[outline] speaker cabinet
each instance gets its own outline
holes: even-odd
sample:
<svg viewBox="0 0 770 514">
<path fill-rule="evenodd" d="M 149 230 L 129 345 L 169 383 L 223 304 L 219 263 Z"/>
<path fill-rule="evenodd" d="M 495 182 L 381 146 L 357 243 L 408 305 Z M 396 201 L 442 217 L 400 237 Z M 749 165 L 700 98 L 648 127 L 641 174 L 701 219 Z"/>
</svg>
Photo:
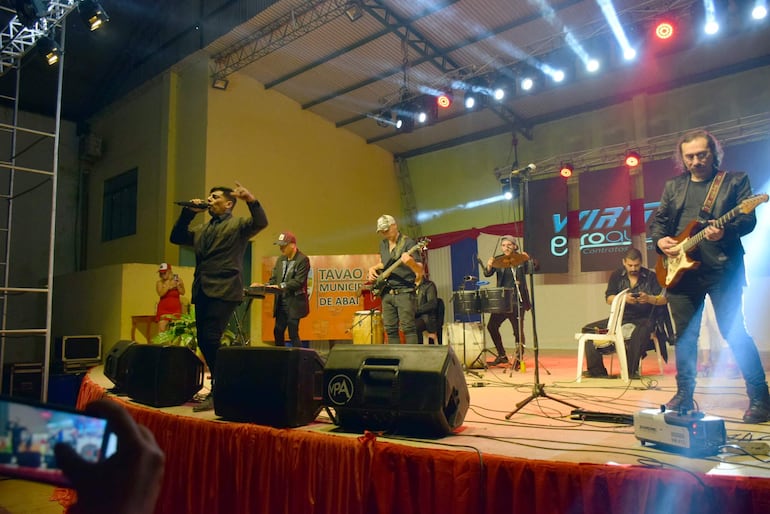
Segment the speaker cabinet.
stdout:
<svg viewBox="0 0 770 514">
<path fill-rule="evenodd" d="M 286 347 L 222 347 L 217 354 L 215 397 L 215 413 L 226 420 L 248 422 L 277 427 L 296 427 L 311 423 L 321 410 L 321 381 L 323 377 L 323 362 L 317 352 L 311 349 Z"/>
<path fill-rule="evenodd" d="M 190 400 L 202 388 L 204 367 L 203 363 L 192 350 L 185 346 L 163 346 L 148 344 L 133 344 L 128 347 L 120 360 L 126 359 L 125 384 L 121 389 L 131 398 L 137 402 L 156 407 L 166 407 L 180 405 Z"/>
<path fill-rule="evenodd" d="M 460 362 L 449 346 L 408 345 L 369 346 L 337 344 L 330 352 L 323 374 L 323 387 L 324 405 L 335 408 L 337 425 L 346 430 L 356 431 L 371 430 L 430 437 L 447 435 L 461 425 L 469 407 L 469 393 Z"/>
<path fill-rule="evenodd" d="M 105 360 L 104 371 L 105 376 L 115 385 L 114 392 L 121 392 L 125 389 L 126 377 L 129 366 L 129 356 L 126 355 L 128 349 L 138 343 L 128 340 L 121 340 L 115 344 L 107 355 Z"/>
</svg>

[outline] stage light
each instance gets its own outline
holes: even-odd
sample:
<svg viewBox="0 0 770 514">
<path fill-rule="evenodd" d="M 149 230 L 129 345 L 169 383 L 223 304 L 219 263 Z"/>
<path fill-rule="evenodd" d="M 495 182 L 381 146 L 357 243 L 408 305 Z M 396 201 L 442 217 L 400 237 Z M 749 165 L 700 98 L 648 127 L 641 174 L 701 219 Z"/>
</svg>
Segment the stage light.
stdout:
<svg viewBox="0 0 770 514">
<path fill-rule="evenodd" d="M 414 100 L 412 107 L 412 112 L 415 113 L 415 118 L 418 123 L 423 124 L 431 124 L 437 121 L 438 117 L 438 105 L 435 97 L 431 95 L 422 95 Z"/>
<path fill-rule="evenodd" d="M 502 184 L 502 189 L 503 197 L 507 200 L 511 200 L 513 197 L 513 195 L 510 182 L 507 182 Z"/>
<path fill-rule="evenodd" d="M 77 7 L 81 17 L 92 32 L 98 29 L 110 19 L 106 12 L 99 2 L 94 0 L 81 0 Z"/>
<path fill-rule="evenodd" d="M 43 36 L 37 41 L 36 45 L 40 54 L 44 57 L 49 65 L 53 65 L 57 63 L 62 53 L 61 49 L 57 43 L 54 40 L 47 36 Z"/>
<path fill-rule="evenodd" d="M 635 59 L 637 53 L 635 49 L 629 47 L 625 49 L 623 53 L 624 59 L 629 61 Z"/>
<path fill-rule="evenodd" d="M 627 167 L 632 168 L 638 166 L 641 162 L 641 157 L 639 153 L 635 151 L 627 151 L 625 157 L 624 162 Z"/>
<path fill-rule="evenodd" d="M 414 118 L 413 105 L 406 103 L 402 103 L 394 107 L 395 115 L 395 128 L 397 132 L 406 133 L 412 132 L 414 128 Z"/>
<path fill-rule="evenodd" d="M 438 107 L 446 109 L 451 106 L 453 101 L 453 97 L 452 93 L 448 92 L 449 93 L 442 93 L 436 97 L 436 103 Z"/>
<path fill-rule="evenodd" d="M 527 76 L 522 78 L 520 82 L 520 86 L 521 90 L 526 92 L 530 91 L 534 88 L 535 82 L 533 78 L 529 76 Z"/>
<path fill-rule="evenodd" d="M 501 78 L 495 80 L 490 86 L 490 90 L 492 98 L 496 101 L 500 102 L 505 99 L 508 93 L 509 84 L 507 80 Z"/>
<path fill-rule="evenodd" d="M 675 31 L 673 23 L 669 21 L 661 21 L 656 24 L 655 29 L 655 34 L 658 39 L 663 40 L 667 40 L 673 37 Z"/>
<path fill-rule="evenodd" d="M 562 177 L 567 178 L 571 177 L 574 171 L 574 167 L 572 163 L 566 162 L 567 163 L 562 163 L 560 167 L 560 172 L 559 172 Z"/>
<path fill-rule="evenodd" d="M 212 87 L 216 89 L 222 90 L 226 90 L 229 84 L 229 80 L 222 78 L 215 78 L 212 83 Z"/>
<path fill-rule="evenodd" d="M 600 64 L 599 60 L 591 58 L 587 61 L 586 66 L 586 70 L 590 73 L 594 73 L 599 70 L 600 66 Z"/>
<path fill-rule="evenodd" d="M 38 19 L 44 17 L 47 11 L 46 4 L 43 0 L 15 0 L 14 3 L 18 19 L 24 26 L 29 27 L 34 26 Z"/>
<path fill-rule="evenodd" d="M 757 20 L 761 20 L 767 17 L 768 12 L 767 8 L 767 4 L 766 0 L 756 0 L 751 12 L 752 19 Z"/>
<path fill-rule="evenodd" d="M 351 22 L 353 22 L 357 20 L 363 16 L 363 12 L 360 3 L 357 1 L 351 1 L 345 8 L 345 13 Z"/>
</svg>

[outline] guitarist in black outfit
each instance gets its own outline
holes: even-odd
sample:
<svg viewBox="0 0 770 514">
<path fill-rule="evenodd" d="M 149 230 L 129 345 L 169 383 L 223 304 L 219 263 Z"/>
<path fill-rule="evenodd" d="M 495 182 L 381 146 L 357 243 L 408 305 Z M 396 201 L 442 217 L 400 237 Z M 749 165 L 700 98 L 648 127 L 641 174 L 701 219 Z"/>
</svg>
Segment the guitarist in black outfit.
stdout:
<svg viewBox="0 0 770 514">
<path fill-rule="evenodd" d="M 386 284 L 382 292 L 382 311 L 383 325 L 388 338 L 388 344 L 399 344 L 399 325 L 404 335 L 407 344 L 418 344 L 415 321 L 415 306 L 416 302 L 415 283 L 417 277 L 422 275 L 422 264 L 418 251 L 414 256 L 408 251 L 416 246 L 416 242 L 411 238 L 400 233 L 395 219 L 389 215 L 383 215 L 378 218 L 377 225 L 377 230 L 384 238 L 379 245 L 380 262 L 368 269 L 368 277 L 369 281 L 375 281 L 379 273 L 399 261 L 402 265 L 396 266 L 387 279 Z"/>
<path fill-rule="evenodd" d="M 689 257 L 701 264 L 685 272 L 678 281 L 670 283 L 668 296 L 678 336 L 676 345 L 677 393 L 666 405 L 671 410 L 693 409 L 697 367 L 697 342 L 706 293 L 711 298 L 720 332 L 731 348 L 745 380 L 750 403 L 743 416 L 745 423 L 761 423 L 770 420 L 770 397 L 764 371 L 756 345 L 746 330 L 742 310 L 743 288 L 746 284 L 741 237 L 751 232 L 757 223 L 752 209 L 747 213 L 740 212 L 720 228 L 714 222 L 752 195 L 749 178 L 744 172 L 727 172 L 715 198 L 703 232 L 705 239 Z M 681 250 L 676 245 L 685 238 L 699 232 L 687 232 L 691 221 L 702 218 L 701 213 L 708 191 L 718 172 L 722 154 L 721 146 L 711 134 L 703 129 L 683 135 L 676 147 L 675 162 L 684 172 L 666 182 L 659 207 L 651 222 L 650 232 L 657 251 L 663 257 L 676 258 Z"/>
</svg>

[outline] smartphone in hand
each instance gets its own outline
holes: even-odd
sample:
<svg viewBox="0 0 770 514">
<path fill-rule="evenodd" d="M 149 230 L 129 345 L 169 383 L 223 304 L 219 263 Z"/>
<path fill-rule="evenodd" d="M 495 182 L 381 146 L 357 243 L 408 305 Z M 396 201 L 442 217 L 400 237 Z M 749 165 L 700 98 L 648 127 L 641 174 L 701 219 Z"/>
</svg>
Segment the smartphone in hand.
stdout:
<svg viewBox="0 0 770 514">
<path fill-rule="evenodd" d="M 70 486 L 69 482 L 57 465 L 53 449 L 56 444 L 63 443 L 71 445 L 83 459 L 94 462 L 106 459 L 117 450 L 117 438 L 111 431 L 106 419 L 88 415 L 70 408 L 51 405 L 15 398 L 0 396 L 0 475 L 3 475 L 61 486 Z"/>
</svg>

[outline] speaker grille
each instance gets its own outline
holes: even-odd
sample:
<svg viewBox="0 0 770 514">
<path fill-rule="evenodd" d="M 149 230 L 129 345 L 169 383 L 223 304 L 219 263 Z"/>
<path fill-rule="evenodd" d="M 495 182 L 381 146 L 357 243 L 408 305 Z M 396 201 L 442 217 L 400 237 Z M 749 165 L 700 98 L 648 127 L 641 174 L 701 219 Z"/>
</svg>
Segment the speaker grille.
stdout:
<svg viewBox="0 0 770 514">
<path fill-rule="evenodd" d="M 331 351 L 324 370 L 323 390 L 324 404 L 335 409 L 338 423 L 342 428 L 355 431 L 373 430 L 419 436 L 444 436 L 462 424 L 469 405 L 469 393 L 459 361 L 450 346 L 415 346 L 399 345 L 383 346 L 335 345 Z"/>
</svg>

